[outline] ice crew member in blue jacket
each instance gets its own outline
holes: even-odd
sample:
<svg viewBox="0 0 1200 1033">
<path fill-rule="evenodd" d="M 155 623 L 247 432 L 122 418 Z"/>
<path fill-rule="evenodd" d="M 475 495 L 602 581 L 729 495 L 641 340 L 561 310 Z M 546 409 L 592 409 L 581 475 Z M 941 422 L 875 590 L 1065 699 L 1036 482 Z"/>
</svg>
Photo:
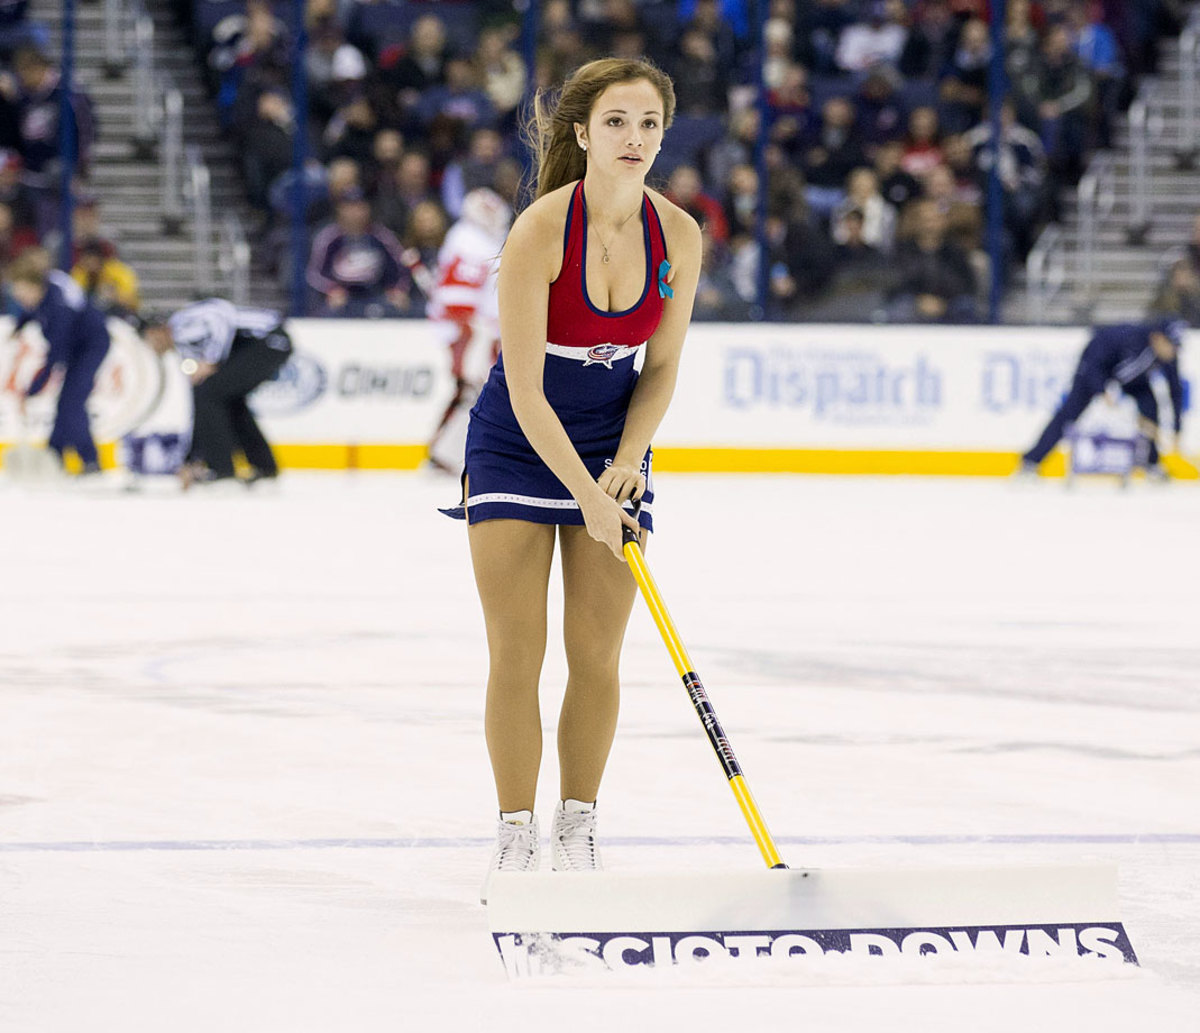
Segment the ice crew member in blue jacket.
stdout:
<svg viewBox="0 0 1200 1033">
<path fill-rule="evenodd" d="M 1184 403 L 1177 358 L 1187 324 L 1180 320 L 1160 320 L 1148 323 L 1111 325 L 1096 328 L 1082 354 L 1069 392 L 1037 442 L 1022 458 L 1022 473 L 1033 473 L 1061 439 L 1068 427 L 1082 415 L 1094 397 L 1104 392 L 1108 383 L 1116 382 L 1123 393 L 1134 399 L 1140 415 L 1139 430 L 1143 440 L 1139 453 L 1140 463 L 1153 471 L 1158 471 L 1158 404 L 1149 377 L 1158 369 L 1167 382 L 1174 411 L 1175 451 L 1178 447 Z"/>
<path fill-rule="evenodd" d="M 44 366 L 34 377 L 26 391 L 29 398 L 43 391 L 55 368 L 63 368 L 63 379 L 58 398 L 55 419 L 48 443 L 61 459 L 66 449 L 76 452 L 86 474 L 100 471 L 97 450 L 91 433 L 86 406 L 97 372 L 109 349 L 110 338 L 103 312 L 90 303 L 78 285 L 66 274 L 50 268 L 49 254 L 42 248 L 29 248 L 15 260 L 9 271 L 10 290 L 21 310 L 13 335 L 30 322 L 37 322 L 48 345 L 48 352 Z"/>
<path fill-rule="evenodd" d="M 255 419 L 246 397 L 262 383 L 273 378 L 285 364 L 293 349 L 279 314 L 272 310 L 238 307 L 223 299 L 211 298 L 189 305 L 167 318 L 150 317 L 145 324 L 144 338 L 161 355 L 174 348 L 182 358 L 182 366 L 193 385 L 193 432 L 189 462 L 182 473 L 185 488 L 196 482 L 229 481 L 235 478 L 234 451 L 240 451 L 251 468 L 250 481 L 276 477 L 278 468 L 271 448 Z"/>
</svg>

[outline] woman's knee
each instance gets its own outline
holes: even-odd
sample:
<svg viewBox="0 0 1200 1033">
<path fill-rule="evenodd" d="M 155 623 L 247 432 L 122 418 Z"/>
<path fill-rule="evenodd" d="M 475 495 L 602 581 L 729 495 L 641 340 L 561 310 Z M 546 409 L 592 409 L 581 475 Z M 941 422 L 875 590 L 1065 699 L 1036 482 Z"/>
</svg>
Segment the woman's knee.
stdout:
<svg viewBox="0 0 1200 1033">
<path fill-rule="evenodd" d="M 569 675 L 572 682 L 592 684 L 598 687 L 617 685 L 619 674 L 620 642 L 598 642 L 593 639 L 566 645 L 566 653 Z"/>
</svg>

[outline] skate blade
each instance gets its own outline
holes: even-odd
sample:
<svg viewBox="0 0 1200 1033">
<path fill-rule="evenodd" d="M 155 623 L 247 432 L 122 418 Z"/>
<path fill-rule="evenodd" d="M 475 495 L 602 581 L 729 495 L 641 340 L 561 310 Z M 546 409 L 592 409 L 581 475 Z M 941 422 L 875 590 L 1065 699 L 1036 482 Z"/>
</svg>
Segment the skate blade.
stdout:
<svg viewBox="0 0 1200 1033">
<path fill-rule="evenodd" d="M 924 960 L 951 955 L 994 962 L 1005 957 L 1093 958 L 1137 964 L 1136 954 L 1119 919 L 1114 866 L 993 868 L 798 870 L 710 873 L 494 873 L 487 890 L 489 928 L 509 977 L 518 978 L 587 969 L 615 971 L 686 965 L 709 959 L 735 960 L 740 964 L 763 958 L 787 966 L 825 955 Z"/>
</svg>

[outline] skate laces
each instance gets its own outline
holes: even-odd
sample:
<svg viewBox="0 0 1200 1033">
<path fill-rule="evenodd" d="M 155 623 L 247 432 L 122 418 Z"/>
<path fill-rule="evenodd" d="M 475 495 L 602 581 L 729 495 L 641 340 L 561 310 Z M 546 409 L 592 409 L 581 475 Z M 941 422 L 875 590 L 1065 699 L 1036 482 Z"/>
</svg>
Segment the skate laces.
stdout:
<svg viewBox="0 0 1200 1033">
<path fill-rule="evenodd" d="M 599 868 L 595 837 L 596 829 L 596 812 L 592 810 L 576 812 L 559 810 L 555 815 L 553 832 L 556 850 L 556 860 L 567 870 L 590 870 Z"/>
<path fill-rule="evenodd" d="M 536 821 L 520 825 L 500 821 L 498 832 L 498 840 L 492 870 L 503 871 L 533 871 L 536 867 L 538 848 L 538 831 Z"/>
</svg>

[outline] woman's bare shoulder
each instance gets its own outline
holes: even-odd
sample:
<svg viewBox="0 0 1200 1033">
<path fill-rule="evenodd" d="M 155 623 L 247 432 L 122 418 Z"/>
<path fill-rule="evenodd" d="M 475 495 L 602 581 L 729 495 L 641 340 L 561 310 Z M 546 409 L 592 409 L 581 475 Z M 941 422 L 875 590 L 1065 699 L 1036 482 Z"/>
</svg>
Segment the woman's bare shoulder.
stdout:
<svg viewBox="0 0 1200 1033">
<path fill-rule="evenodd" d="M 647 192 L 657 211 L 669 244 L 676 247 L 699 250 L 701 241 L 700 228 L 694 217 L 657 191 L 647 188 Z"/>
<path fill-rule="evenodd" d="M 573 190 L 576 184 L 572 182 L 556 189 L 538 198 L 522 211 L 513 224 L 512 232 L 519 235 L 519 239 L 537 244 L 546 242 L 556 236 L 560 247 L 563 229 Z"/>
</svg>

